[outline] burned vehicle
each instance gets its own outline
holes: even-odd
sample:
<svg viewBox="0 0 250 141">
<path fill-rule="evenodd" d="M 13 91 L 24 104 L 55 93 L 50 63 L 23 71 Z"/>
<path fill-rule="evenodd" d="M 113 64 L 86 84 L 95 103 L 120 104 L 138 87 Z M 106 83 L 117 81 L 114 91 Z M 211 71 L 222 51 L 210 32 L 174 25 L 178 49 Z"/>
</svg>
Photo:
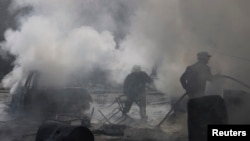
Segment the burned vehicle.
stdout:
<svg viewBox="0 0 250 141">
<path fill-rule="evenodd" d="M 34 116 L 39 117 L 45 118 L 54 115 L 58 116 L 61 115 L 68 115 L 80 117 L 84 114 L 84 112 L 90 108 L 90 103 L 92 99 L 88 91 L 80 86 L 76 87 L 42 87 L 39 85 L 40 75 L 39 73 L 34 71 L 29 74 L 25 82 L 24 86 L 19 86 L 14 93 L 8 111 L 11 113 L 26 114 Z"/>
</svg>

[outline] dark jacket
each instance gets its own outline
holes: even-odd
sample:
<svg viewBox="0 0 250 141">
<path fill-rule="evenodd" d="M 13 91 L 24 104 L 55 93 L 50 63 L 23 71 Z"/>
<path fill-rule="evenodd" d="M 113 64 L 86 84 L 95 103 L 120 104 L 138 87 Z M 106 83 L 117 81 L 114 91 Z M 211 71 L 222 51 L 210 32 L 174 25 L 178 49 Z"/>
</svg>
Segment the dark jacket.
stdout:
<svg viewBox="0 0 250 141">
<path fill-rule="evenodd" d="M 180 79 L 180 81 L 183 87 L 187 92 L 188 93 L 195 94 L 197 93 L 204 94 L 205 89 L 206 87 L 206 83 L 207 81 L 212 79 L 212 75 L 209 66 L 200 62 L 198 62 L 193 65 L 189 66 L 188 66 L 186 70 L 183 74 Z"/>
<path fill-rule="evenodd" d="M 144 71 L 139 71 L 141 72 L 133 72 L 128 75 L 125 79 L 124 84 L 124 94 L 128 96 L 129 97 L 136 97 L 136 96 L 145 92 L 146 84 L 146 83 L 150 83 L 149 84 L 153 81 L 152 80 Z"/>
</svg>

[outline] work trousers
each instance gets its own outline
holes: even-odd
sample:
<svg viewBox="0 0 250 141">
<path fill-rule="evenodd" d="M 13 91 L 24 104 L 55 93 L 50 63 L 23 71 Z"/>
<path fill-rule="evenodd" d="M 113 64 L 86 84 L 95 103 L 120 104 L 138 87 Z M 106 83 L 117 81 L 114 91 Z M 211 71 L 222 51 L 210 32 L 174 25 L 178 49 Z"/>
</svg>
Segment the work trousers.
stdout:
<svg viewBox="0 0 250 141">
<path fill-rule="evenodd" d="M 128 113 L 130 111 L 131 107 L 133 104 L 134 103 L 135 103 L 139 106 L 140 110 L 140 115 L 141 119 L 147 119 L 146 112 L 146 96 L 144 96 L 146 95 L 142 96 L 139 98 L 137 98 L 127 97 L 127 100 L 125 102 L 124 113 Z"/>
</svg>

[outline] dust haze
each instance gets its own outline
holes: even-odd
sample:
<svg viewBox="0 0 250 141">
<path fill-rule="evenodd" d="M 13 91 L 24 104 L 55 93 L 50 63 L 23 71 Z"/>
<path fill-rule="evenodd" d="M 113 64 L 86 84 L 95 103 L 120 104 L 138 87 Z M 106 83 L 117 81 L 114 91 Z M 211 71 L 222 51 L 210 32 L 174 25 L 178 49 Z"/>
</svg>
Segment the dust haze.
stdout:
<svg viewBox="0 0 250 141">
<path fill-rule="evenodd" d="M 9 11 L 15 11 L 29 6 L 31 9 L 27 14 L 20 16 L 15 20 L 18 24 L 18 29 L 8 29 L 5 33 L 5 41 L 1 43 L 4 49 L 16 56 L 15 65 L 13 71 L 4 78 L 3 82 L 6 87 L 12 87 L 17 83 L 22 81 L 30 70 L 37 70 L 48 75 L 51 83 L 60 85 L 66 83 L 73 76 L 84 78 L 97 68 L 107 72 L 109 80 L 113 83 L 122 83 L 126 75 L 130 72 L 133 65 L 138 64 L 142 66 L 143 70 L 149 73 L 154 65 L 158 67 L 158 78 L 155 82 L 158 89 L 167 94 L 181 94 L 184 92 L 179 82 L 179 78 L 187 66 L 196 62 L 196 53 L 200 51 L 208 51 L 212 56 L 210 64 L 213 74 L 217 73 L 226 74 L 237 78 L 245 82 L 250 82 L 248 77 L 250 58 L 248 57 L 249 53 L 249 42 L 248 38 L 250 33 L 249 28 L 250 23 L 248 6 L 250 3 L 246 0 L 237 1 L 233 0 L 211 0 L 209 1 L 203 0 L 112 0 L 18 0 L 14 0 Z M 226 81 L 225 88 L 230 87 L 231 83 Z"/>
</svg>

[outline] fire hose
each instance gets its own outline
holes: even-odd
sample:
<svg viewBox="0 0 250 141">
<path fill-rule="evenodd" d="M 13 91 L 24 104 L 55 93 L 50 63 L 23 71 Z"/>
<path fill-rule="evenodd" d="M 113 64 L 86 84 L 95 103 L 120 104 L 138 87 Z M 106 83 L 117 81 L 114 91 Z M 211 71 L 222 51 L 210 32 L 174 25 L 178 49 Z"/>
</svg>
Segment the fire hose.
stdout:
<svg viewBox="0 0 250 141">
<path fill-rule="evenodd" d="M 179 103 L 187 94 L 187 92 L 185 93 L 175 102 L 173 106 L 170 110 L 166 115 L 156 127 L 160 127 L 162 123 L 166 120 L 173 111 L 175 108 L 178 103 L 179 105 Z M 224 78 L 229 79 L 236 82 L 245 87 L 249 89 L 250 89 L 250 86 L 243 82 L 237 79 L 230 76 L 224 75 L 219 75 L 220 78 Z"/>
<path fill-rule="evenodd" d="M 221 75 L 222 78 L 226 78 L 236 82 L 249 89 L 250 89 L 250 86 L 243 82 L 237 79 L 230 76 L 225 75 Z"/>
</svg>

